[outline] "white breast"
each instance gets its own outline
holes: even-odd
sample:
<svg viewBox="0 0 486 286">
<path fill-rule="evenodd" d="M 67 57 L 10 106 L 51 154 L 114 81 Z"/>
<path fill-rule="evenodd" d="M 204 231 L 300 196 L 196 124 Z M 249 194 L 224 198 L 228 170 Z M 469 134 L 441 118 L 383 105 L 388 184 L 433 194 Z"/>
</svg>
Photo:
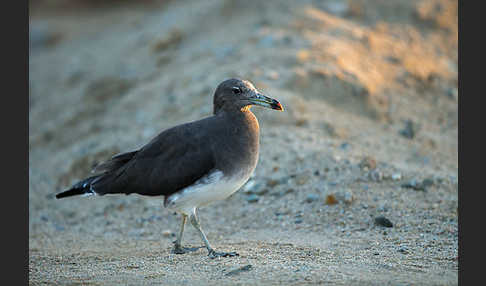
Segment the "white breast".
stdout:
<svg viewBox="0 0 486 286">
<path fill-rule="evenodd" d="M 208 175 L 195 182 L 194 184 L 168 197 L 164 205 L 169 208 L 187 215 L 190 215 L 194 208 L 207 205 L 215 201 L 222 200 L 228 197 L 235 192 L 247 181 L 251 174 L 245 174 L 242 176 L 225 177 L 222 171 L 215 169 Z"/>
</svg>

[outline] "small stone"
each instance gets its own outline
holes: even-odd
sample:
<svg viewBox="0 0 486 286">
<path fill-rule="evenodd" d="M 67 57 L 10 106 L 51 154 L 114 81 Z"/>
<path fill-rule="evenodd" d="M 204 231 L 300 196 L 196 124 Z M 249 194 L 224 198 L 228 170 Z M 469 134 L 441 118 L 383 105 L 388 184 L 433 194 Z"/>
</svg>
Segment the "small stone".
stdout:
<svg viewBox="0 0 486 286">
<path fill-rule="evenodd" d="M 342 191 L 335 194 L 334 195 L 337 200 L 343 202 L 348 205 L 352 203 L 354 200 L 355 199 L 352 193 L 348 191 Z"/>
<path fill-rule="evenodd" d="M 400 248 L 399 246 L 398 252 L 405 254 L 409 254 L 409 252 L 407 248 L 403 246 L 401 246 Z"/>
<path fill-rule="evenodd" d="M 170 230 L 165 230 L 162 232 L 162 236 L 167 238 L 173 236 L 172 233 L 172 231 Z"/>
<path fill-rule="evenodd" d="M 318 200 L 319 198 L 319 196 L 315 194 L 308 194 L 305 200 L 305 202 L 310 203 L 311 203 Z"/>
<path fill-rule="evenodd" d="M 401 185 L 402 188 L 410 188 L 417 191 L 426 191 L 426 186 L 423 185 L 423 183 L 419 183 L 416 179 L 411 179 L 411 180 Z"/>
<path fill-rule="evenodd" d="M 350 204 L 355 200 L 355 198 L 351 193 L 347 192 L 346 192 L 343 199 L 344 203 L 349 205 Z"/>
<path fill-rule="evenodd" d="M 391 179 L 394 181 L 398 181 L 402 179 L 402 177 L 401 173 L 395 173 L 391 175 Z"/>
<path fill-rule="evenodd" d="M 244 192 L 248 192 L 252 190 L 252 188 L 256 185 L 256 181 L 254 180 L 250 180 L 244 185 L 243 190 Z"/>
<path fill-rule="evenodd" d="M 250 271 L 253 268 L 252 265 L 249 264 L 231 271 L 230 271 L 224 275 L 228 276 L 240 274 L 242 272 Z"/>
<path fill-rule="evenodd" d="M 303 221 L 303 220 L 299 218 L 294 221 L 296 225 L 297 224 L 301 224 Z"/>
<path fill-rule="evenodd" d="M 400 130 L 399 133 L 400 134 L 406 138 L 411 139 L 413 139 L 418 131 L 418 126 L 414 122 L 410 120 L 406 120 L 404 129 Z"/>
<path fill-rule="evenodd" d="M 269 179 L 268 181 L 267 179 L 266 185 L 269 187 L 274 187 L 280 183 L 280 181 L 278 180 L 273 179 Z"/>
<path fill-rule="evenodd" d="M 379 225 L 380 226 L 389 227 L 393 227 L 393 225 L 391 221 L 383 216 L 379 216 L 375 218 L 375 224 Z"/>
<path fill-rule="evenodd" d="M 247 202 L 251 203 L 255 203 L 259 201 L 259 196 L 255 194 L 251 194 L 246 197 Z"/>
<path fill-rule="evenodd" d="M 371 181 L 378 182 L 382 181 L 384 176 L 383 177 L 383 173 L 377 170 L 372 170 L 372 171 L 368 173 L 368 177 Z"/>
<path fill-rule="evenodd" d="M 251 179 L 244 187 L 244 192 L 245 192 L 249 194 L 263 195 L 267 193 L 268 191 L 268 189 L 264 187 L 262 183 L 258 181 L 252 180 Z"/>
<path fill-rule="evenodd" d="M 335 196 L 331 194 L 332 195 L 327 195 L 326 198 L 326 202 L 324 202 L 328 205 L 334 205 L 338 203 L 338 201 Z"/>
<path fill-rule="evenodd" d="M 361 162 L 359 163 L 359 167 L 363 170 L 373 170 L 376 168 L 377 164 L 375 159 L 371 157 L 367 156 L 368 157 L 363 158 Z"/>
<path fill-rule="evenodd" d="M 310 176 L 307 174 L 302 174 L 298 175 L 295 179 L 296 184 L 299 185 L 303 185 L 307 183 L 310 179 Z"/>
</svg>

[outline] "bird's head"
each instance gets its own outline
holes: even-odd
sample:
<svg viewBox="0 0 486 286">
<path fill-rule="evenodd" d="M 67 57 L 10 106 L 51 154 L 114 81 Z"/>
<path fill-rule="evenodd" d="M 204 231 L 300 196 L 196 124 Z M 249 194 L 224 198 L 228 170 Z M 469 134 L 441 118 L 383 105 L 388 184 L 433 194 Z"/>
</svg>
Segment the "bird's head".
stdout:
<svg viewBox="0 0 486 286">
<path fill-rule="evenodd" d="M 214 95 L 214 112 L 215 114 L 221 110 L 240 110 L 249 108 L 253 105 L 257 105 L 281 111 L 284 110 L 281 104 L 276 100 L 268 97 L 258 91 L 251 82 L 245 80 L 235 79 L 234 78 L 223 81 L 217 88 Z"/>
</svg>

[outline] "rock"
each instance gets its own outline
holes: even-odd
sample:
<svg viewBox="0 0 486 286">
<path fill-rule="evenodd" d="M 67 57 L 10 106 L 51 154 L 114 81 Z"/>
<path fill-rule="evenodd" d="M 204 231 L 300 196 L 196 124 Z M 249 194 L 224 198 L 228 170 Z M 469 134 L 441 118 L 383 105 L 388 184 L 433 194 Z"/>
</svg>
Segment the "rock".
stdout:
<svg viewBox="0 0 486 286">
<path fill-rule="evenodd" d="M 255 203 L 259 201 L 259 196 L 255 194 L 251 194 L 246 197 L 247 202 L 251 203 Z"/>
<path fill-rule="evenodd" d="M 367 157 L 363 158 L 359 164 L 359 167 L 363 170 L 373 170 L 376 168 L 377 164 L 375 159 L 369 156 L 365 156 Z"/>
<path fill-rule="evenodd" d="M 391 175 L 391 179 L 394 181 L 398 181 L 402 179 L 402 177 L 401 173 L 395 173 Z"/>
<path fill-rule="evenodd" d="M 305 202 L 310 203 L 311 203 L 318 200 L 319 198 L 319 196 L 315 194 L 308 194 L 305 200 Z"/>
<path fill-rule="evenodd" d="M 393 225 L 391 221 L 390 220 L 383 216 L 379 216 L 374 219 L 376 225 L 387 227 L 393 227 Z"/>
<path fill-rule="evenodd" d="M 411 180 L 401 185 L 402 188 L 410 188 L 417 191 L 427 191 L 427 188 L 433 185 L 435 180 L 428 178 L 426 179 L 425 179 L 421 182 L 419 182 L 415 179 L 411 179 Z"/>
<path fill-rule="evenodd" d="M 269 179 L 268 181 L 267 179 L 266 185 L 269 187 L 274 187 L 280 183 L 280 181 L 278 180 L 273 179 Z"/>
<path fill-rule="evenodd" d="M 251 191 L 256 184 L 256 181 L 251 179 L 244 185 L 243 190 L 245 192 L 251 192 Z"/>
<path fill-rule="evenodd" d="M 406 120 L 404 129 L 400 130 L 399 133 L 400 134 L 406 138 L 411 139 L 413 139 L 418 131 L 418 125 L 414 123 L 414 122 L 410 120 Z"/>
<path fill-rule="evenodd" d="M 247 182 L 244 187 L 243 191 L 249 194 L 263 195 L 267 193 L 268 193 L 269 190 L 262 185 L 264 184 L 258 181 L 252 180 L 248 182 Z"/>
<path fill-rule="evenodd" d="M 377 170 L 373 170 L 368 173 L 368 178 L 372 181 L 379 182 L 383 180 L 383 173 Z"/>
<path fill-rule="evenodd" d="M 162 236 L 167 238 L 173 236 L 173 234 L 171 230 L 165 230 L 163 231 L 162 232 Z"/>
<path fill-rule="evenodd" d="M 325 203 L 328 205 L 334 205 L 338 203 L 338 201 L 335 196 L 331 194 L 332 195 L 328 195 L 327 194 Z"/>
<path fill-rule="evenodd" d="M 294 179 L 297 185 L 303 185 L 307 183 L 310 179 L 310 178 L 309 174 L 305 173 L 301 174 L 300 174 L 295 177 L 295 179 Z"/>
<path fill-rule="evenodd" d="M 303 220 L 299 218 L 297 218 L 294 222 L 295 224 L 299 224 L 303 222 Z"/>
<path fill-rule="evenodd" d="M 252 265 L 249 264 L 244 266 L 231 271 L 225 274 L 226 276 L 230 276 L 240 274 L 241 272 L 245 272 L 249 271 L 253 268 Z"/>
<path fill-rule="evenodd" d="M 409 254 L 409 252 L 407 248 L 403 246 L 400 246 L 398 250 L 398 252 L 405 254 Z"/>
<path fill-rule="evenodd" d="M 346 204 L 351 204 L 355 199 L 353 195 L 349 192 L 345 192 L 343 196 L 343 197 L 342 201 Z"/>
</svg>

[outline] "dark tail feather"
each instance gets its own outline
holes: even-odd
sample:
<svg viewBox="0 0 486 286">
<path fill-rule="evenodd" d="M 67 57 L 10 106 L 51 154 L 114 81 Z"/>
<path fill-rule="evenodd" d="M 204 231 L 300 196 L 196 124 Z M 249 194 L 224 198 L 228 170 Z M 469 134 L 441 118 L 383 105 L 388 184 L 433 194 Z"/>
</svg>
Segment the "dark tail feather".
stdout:
<svg viewBox="0 0 486 286">
<path fill-rule="evenodd" d="M 81 189 L 73 189 L 75 188 L 68 190 L 58 194 L 56 194 L 56 198 L 59 199 L 72 196 L 85 194 L 85 191 Z"/>
<path fill-rule="evenodd" d="M 72 196 L 87 194 L 93 194 L 94 192 L 91 187 L 91 183 L 100 176 L 92 176 L 73 185 L 70 189 L 65 191 L 58 194 L 56 194 L 56 198 L 59 199 Z"/>
<path fill-rule="evenodd" d="M 101 172 L 109 172 L 114 171 L 124 165 L 133 158 L 133 156 L 139 151 L 131 151 L 133 152 L 122 153 L 114 156 L 110 159 L 108 161 L 104 162 L 97 166 L 92 171 L 96 173 Z"/>
</svg>

